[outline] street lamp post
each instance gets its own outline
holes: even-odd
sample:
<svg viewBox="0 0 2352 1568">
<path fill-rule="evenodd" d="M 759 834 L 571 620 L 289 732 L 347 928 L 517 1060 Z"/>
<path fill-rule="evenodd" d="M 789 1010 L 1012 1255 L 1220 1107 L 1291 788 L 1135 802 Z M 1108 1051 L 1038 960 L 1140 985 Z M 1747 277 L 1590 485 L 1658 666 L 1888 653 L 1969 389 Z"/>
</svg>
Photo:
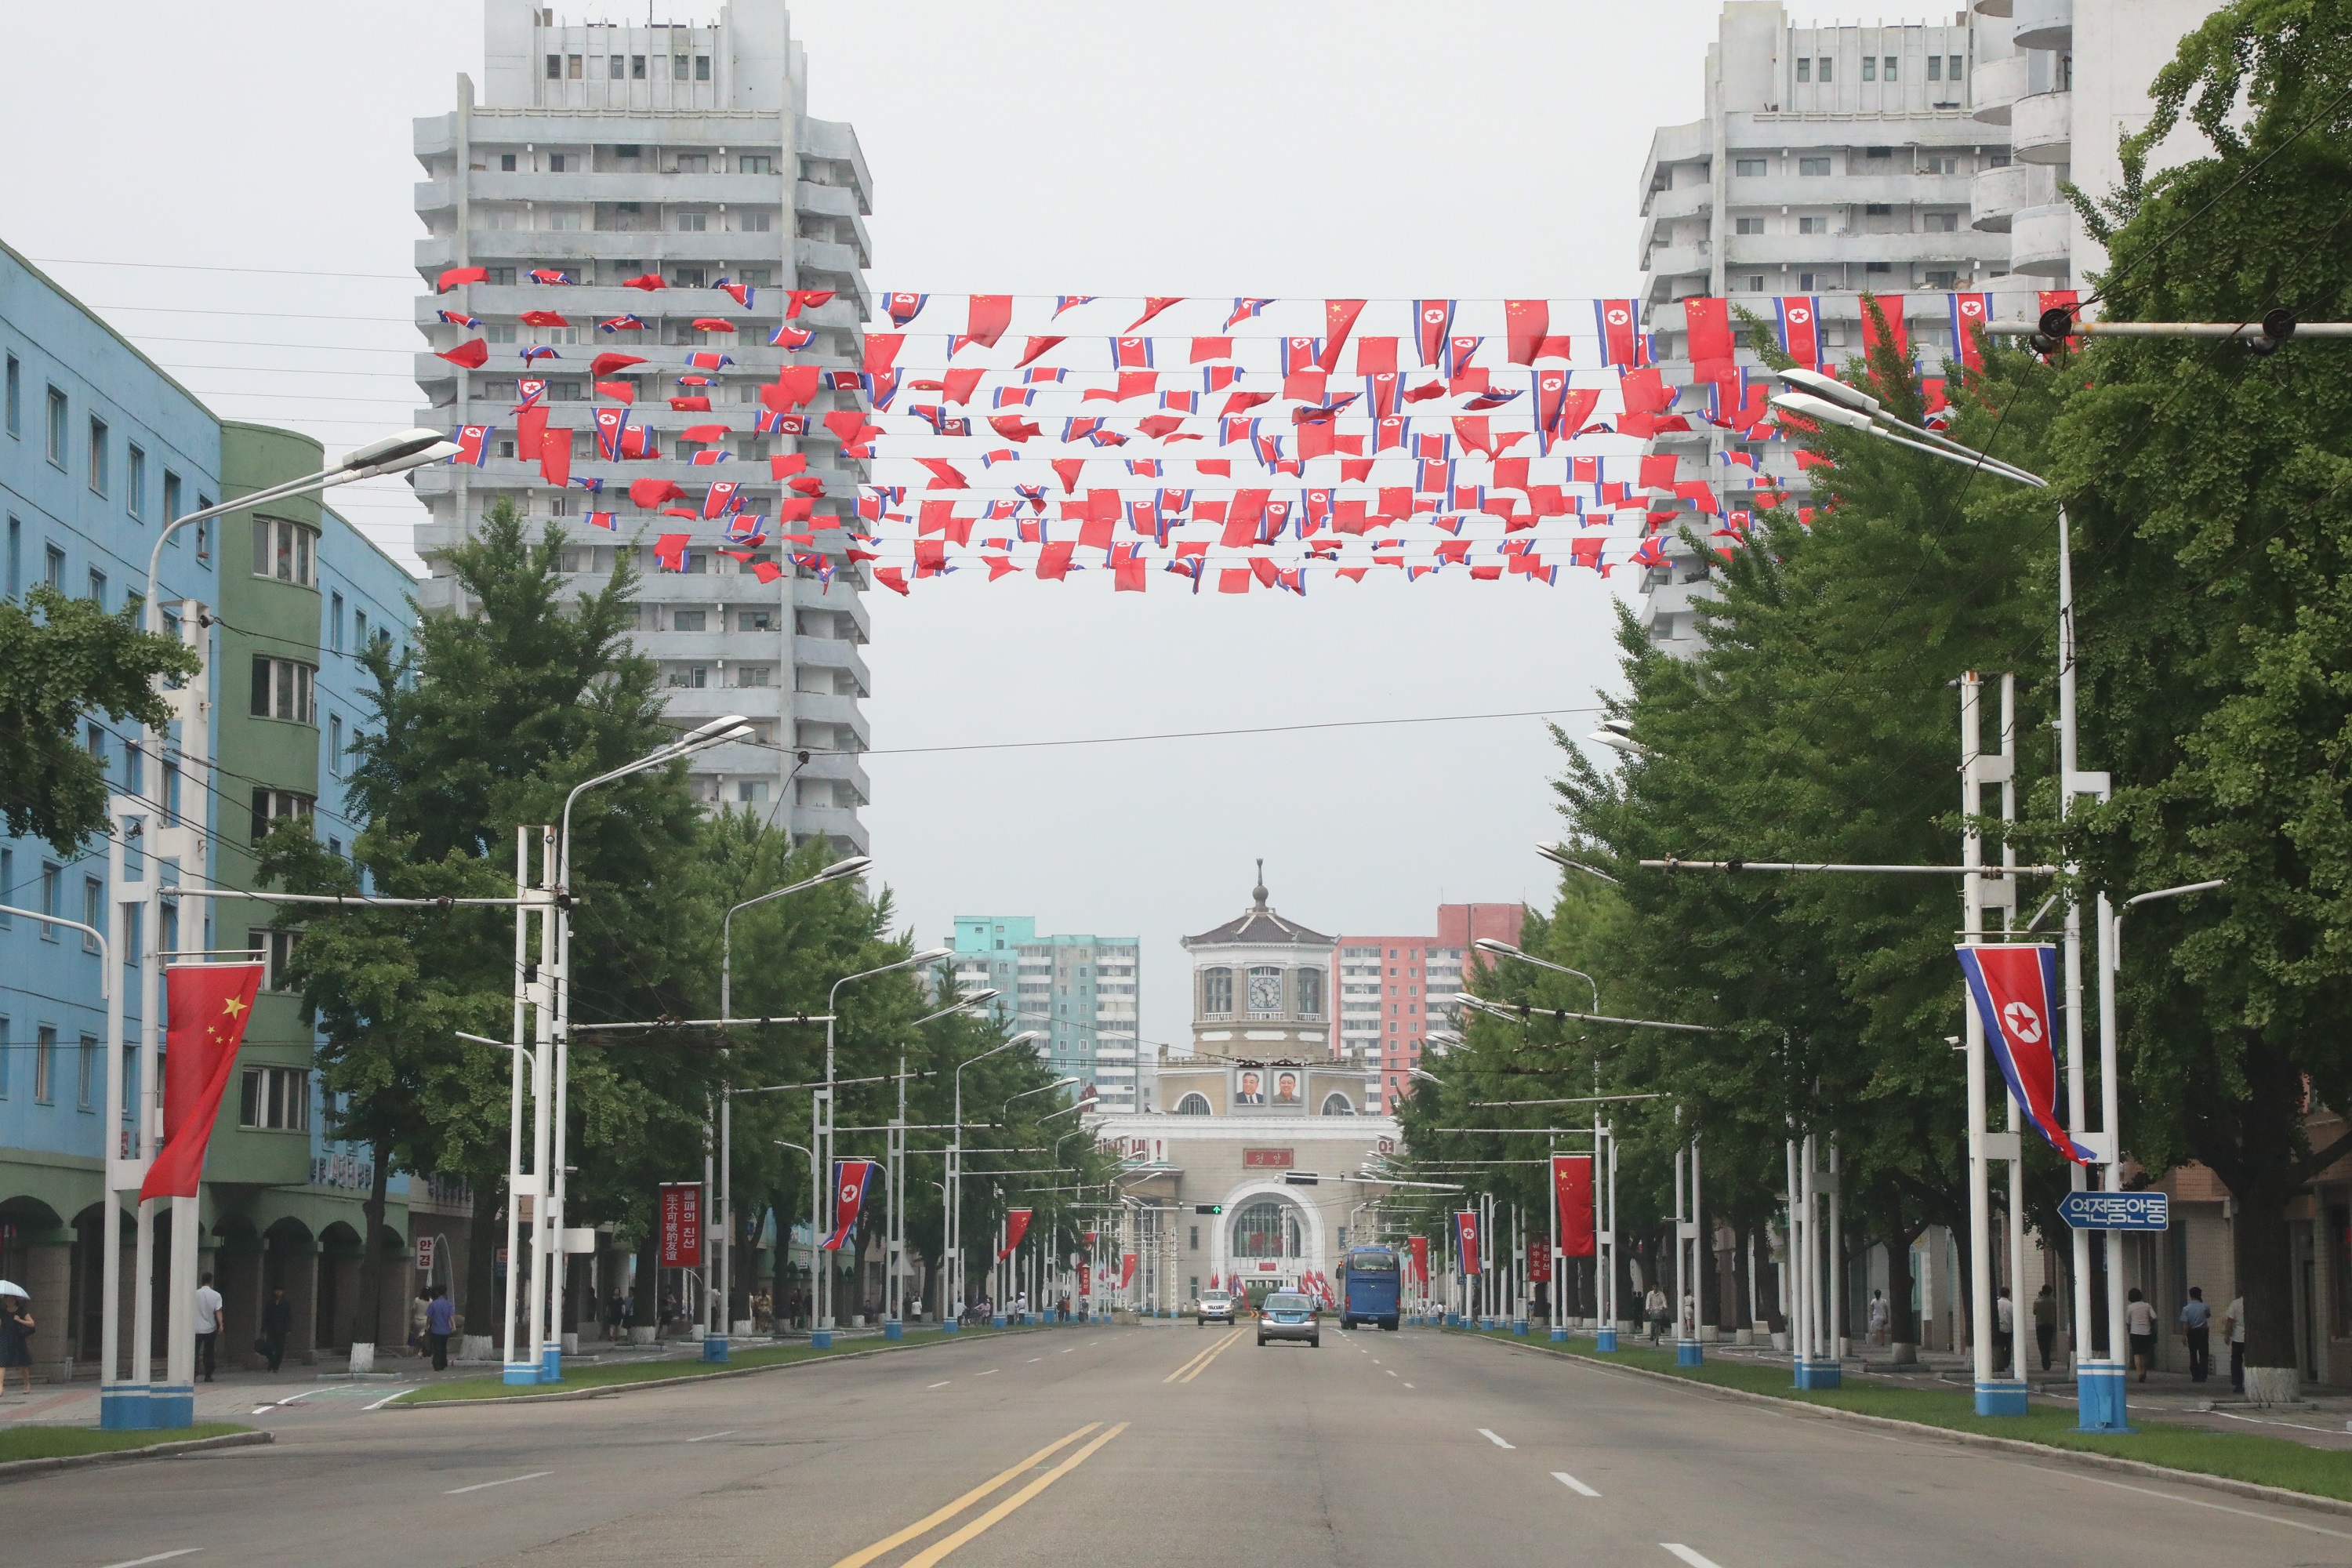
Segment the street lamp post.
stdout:
<svg viewBox="0 0 2352 1568">
<path fill-rule="evenodd" d="M 719 1238 L 714 1283 L 707 1315 L 704 1360 L 721 1362 L 730 1360 L 732 1243 L 731 1205 L 731 1085 L 721 1084 L 719 1111 L 719 1163 L 715 1233 Z M 861 876 L 872 866 L 870 857 L 852 857 L 827 866 L 812 877 L 732 905 L 722 917 L 722 952 L 720 1013 L 722 1031 L 731 1020 L 731 923 L 736 915 L 751 908 L 836 880 Z M 706 1151 L 711 1142 L 710 1129 L 706 1122 Z M 710 1172 L 706 1168 L 706 1191 L 711 1188 Z M 722 1045 L 722 1062 L 728 1056 L 727 1047 Z"/>
<path fill-rule="evenodd" d="M 961 1073 L 974 1063 L 1025 1042 L 1045 1037 L 1044 1031 L 1025 1030 L 958 1065 L 954 1070 L 953 1130 L 945 1155 L 946 1211 L 944 1216 L 944 1247 L 947 1257 L 949 1281 L 949 1304 L 943 1314 L 942 1329 L 949 1332 L 958 1331 L 964 1301 L 964 1257 L 961 1197 L 962 1170 Z"/>
<path fill-rule="evenodd" d="M 209 865 L 204 812 L 173 819 L 159 790 L 156 802 L 120 794 L 109 796 L 109 820 L 119 847 L 135 822 L 142 829 L 143 858 L 157 868 L 144 882 L 141 929 L 157 961 L 142 952 L 139 980 L 141 1037 L 138 1073 L 142 1100 L 127 1140 L 110 1136 L 107 1149 L 106 1267 L 114 1268 L 119 1241 L 116 1194 L 140 1189 L 162 1137 L 162 1096 L 160 1083 L 163 864 L 198 868 Z M 194 1424 L 194 1298 L 197 1284 L 199 1200 L 173 1200 L 175 1219 L 170 1250 L 165 1384 L 152 1390 L 145 1356 L 152 1327 L 154 1203 L 151 1198 L 137 1205 L 133 1287 L 138 1371 L 131 1381 L 101 1394 L 101 1426 L 118 1429 L 184 1427 Z M 179 530 L 222 516 L 369 479 L 405 471 L 455 454 L 457 447 L 440 432 L 412 428 L 355 448 L 327 468 L 167 521 L 151 546 L 141 616 L 145 631 L 161 634 L 165 628 L 158 581 L 163 547 Z M 152 776 L 162 781 L 169 723 L 178 721 L 185 783 L 198 790 L 209 790 L 209 658 L 200 605 L 184 599 L 179 628 L 181 642 L 196 649 L 204 664 L 195 677 L 164 693 L 170 711 L 165 731 L 142 727 L 138 749 L 156 763 Z M 119 1037 L 108 1043 L 110 1104 L 117 1105 L 122 1047 Z M 117 1294 L 110 1288 L 102 1311 L 115 1313 Z M 110 929 L 124 900 L 110 898 Z"/>
<path fill-rule="evenodd" d="M 818 1227 L 823 1184 L 816 1154 L 813 1148 L 782 1140 L 771 1140 L 773 1144 L 807 1154 L 810 1160 L 811 1187 L 811 1218 L 810 1300 L 812 1343 L 820 1347 L 815 1322 L 814 1293 L 819 1244 L 822 1239 Z M 789 1226 L 783 1225 L 780 1217 L 779 1249 L 786 1258 L 789 1254 Z M 778 1301 L 774 1305 L 780 1309 L 783 1303 Z"/>
</svg>

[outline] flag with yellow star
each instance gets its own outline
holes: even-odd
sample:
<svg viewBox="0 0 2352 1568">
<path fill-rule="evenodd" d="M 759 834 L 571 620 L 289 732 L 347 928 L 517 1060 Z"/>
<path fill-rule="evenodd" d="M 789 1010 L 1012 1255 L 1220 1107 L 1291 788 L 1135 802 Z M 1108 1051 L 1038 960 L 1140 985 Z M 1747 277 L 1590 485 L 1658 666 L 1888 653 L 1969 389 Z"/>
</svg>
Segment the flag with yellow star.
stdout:
<svg viewBox="0 0 2352 1568">
<path fill-rule="evenodd" d="M 167 1008 L 163 1139 L 141 1189 L 141 1198 L 196 1196 L 209 1141 L 264 975 L 264 965 L 257 962 L 173 964 L 166 972 Z"/>
</svg>

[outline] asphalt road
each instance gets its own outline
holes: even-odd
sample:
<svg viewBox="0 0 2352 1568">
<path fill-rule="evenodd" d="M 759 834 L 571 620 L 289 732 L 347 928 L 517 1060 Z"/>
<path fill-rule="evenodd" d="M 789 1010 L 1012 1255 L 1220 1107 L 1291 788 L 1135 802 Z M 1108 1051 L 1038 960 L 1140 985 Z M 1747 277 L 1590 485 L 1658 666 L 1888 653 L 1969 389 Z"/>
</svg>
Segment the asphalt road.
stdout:
<svg viewBox="0 0 2352 1568">
<path fill-rule="evenodd" d="M 1006 1568 L 1047 1563 L 1360 1565 L 1499 1562 L 1703 1568 L 1913 1568 L 2117 1563 L 2135 1568 L 2352 1563 L 2352 1518 L 1788 1415 L 1541 1355 L 1422 1333 L 1327 1332 L 1319 1351 L 1189 1326 L 1056 1330 L 588 1402 L 410 1412 L 365 1411 L 357 1399 L 311 1399 L 270 1414 L 278 1444 L 178 1460 L 93 1468 L 0 1485 L 0 1559 L 11 1568 L 114 1568 L 161 1563 L 425 1567 L 440 1564 L 804 1564 L 811 1568 Z"/>
</svg>

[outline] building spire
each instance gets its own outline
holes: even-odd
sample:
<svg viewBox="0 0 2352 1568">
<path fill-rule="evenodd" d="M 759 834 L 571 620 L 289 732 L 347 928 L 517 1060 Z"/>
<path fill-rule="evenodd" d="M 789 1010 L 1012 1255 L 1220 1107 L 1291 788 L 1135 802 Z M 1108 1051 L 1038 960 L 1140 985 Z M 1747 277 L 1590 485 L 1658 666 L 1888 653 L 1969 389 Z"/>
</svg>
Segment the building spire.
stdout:
<svg viewBox="0 0 2352 1568">
<path fill-rule="evenodd" d="M 1270 912 L 1267 903 L 1267 889 L 1264 883 L 1263 858 L 1256 860 L 1257 874 L 1256 884 L 1253 889 L 1254 900 L 1253 912 L 1259 913 Z"/>
</svg>

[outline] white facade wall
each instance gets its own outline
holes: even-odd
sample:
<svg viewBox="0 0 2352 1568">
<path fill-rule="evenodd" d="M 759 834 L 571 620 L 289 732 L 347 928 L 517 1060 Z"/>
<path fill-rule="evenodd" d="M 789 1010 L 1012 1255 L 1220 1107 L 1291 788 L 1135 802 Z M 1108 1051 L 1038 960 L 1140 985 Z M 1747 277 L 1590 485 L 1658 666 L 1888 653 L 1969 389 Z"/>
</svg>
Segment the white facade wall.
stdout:
<svg viewBox="0 0 2352 1568">
<path fill-rule="evenodd" d="M 730 0 L 717 26 L 572 25 L 523 0 L 485 0 L 486 70 L 480 100 L 462 75 L 454 112 L 415 121 L 420 293 L 415 316 L 430 351 L 416 355 L 422 425 L 452 431 L 467 424 L 499 426 L 485 465 L 433 468 L 413 480 L 429 515 L 415 541 L 433 574 L 419 588 L 426 609 L 463 607 L 442 558 L 498 498 L 511 497 L 533 526 L 560 520 L 572 542 L 562 566 L 591 592 L 630 549 L 641 578 L 637 647 L 665 669 L 672 719 L 687 726 L 731 711 L 754 721 L 754 741 L 698 754 L 694 782 L 699 797 L 863 852 L 868 673 L 859 650 L 870 628 L 857 571 L 843 567 L 827 586 L 804 567 L 762 585 L 747 565 L 697 549 L 686 573 L 657 572 L 647 547 L 655 531 L 690 531 L 713 542 L 715 527 L 650 517 L 626 500 L 631 479 L 669 479 L 698 500 L 712 479 L 736 480 L 773 534 L 782 485 L 765 459 L 799 450 L 825 489 L 820 510 L 848 510 L 866 472 L 829 437 L 755 436 L 756 387 L 789 362 L 854 370 L 861 363 L 871 184 L 853 130 L 803 115 L 806 69 L 781 0 Z M 663 367 L 640 382 L 630 423 L 656 432 L 662 460 L 604 464 L 595 444 L 591 360 L 606 350 L 642 354 Z M 548 489 L 511 446 L 519 375 L 548 378 L 551 427 L 572 431 L 572 473 L 606 479 L 603 497 Z M 723 352 L 734 364 L 710 374 L 709 412 L 667 408 L 688 349 Z M 817 337 L 800 353 L 769 345 L 792 289 L 834 289 L 835 299 L 796 318 Z M 726 423 L 728 463 L 694 465 L 677 439 L 688 426 Z M 488 341 L 489 363 L 467 372 L 436 355 L 478 335 Z M 443 269 L 488 267 L 492 280 L 435 293 Z M 565 270 L 576 287 L 534 287 L 527 274 L 541 266 Z M 748 310 L 713 287 L 721 276 L 757 290 Z M 650 328 L 602 334 L 594 323 L 629 311 Z M 591 507 L 620 513 L 614 533 L 584 526 Z M 560 355 L 522 370 L 520 349 L 536 342 Z M 691 321 L 718 315 L 736 324 L 731 334 L 694 331 Z M 521 326 L 521 313 L 556 310 L 565 327 Z M 650 272 L 672 285 L 654 293 L 620 286 Z M 854 404 L 854 393 L 824 393 L 813 412 Z M 473 315 L 480 331 L 440 322 L 443 308 Z"/>
</svg>

